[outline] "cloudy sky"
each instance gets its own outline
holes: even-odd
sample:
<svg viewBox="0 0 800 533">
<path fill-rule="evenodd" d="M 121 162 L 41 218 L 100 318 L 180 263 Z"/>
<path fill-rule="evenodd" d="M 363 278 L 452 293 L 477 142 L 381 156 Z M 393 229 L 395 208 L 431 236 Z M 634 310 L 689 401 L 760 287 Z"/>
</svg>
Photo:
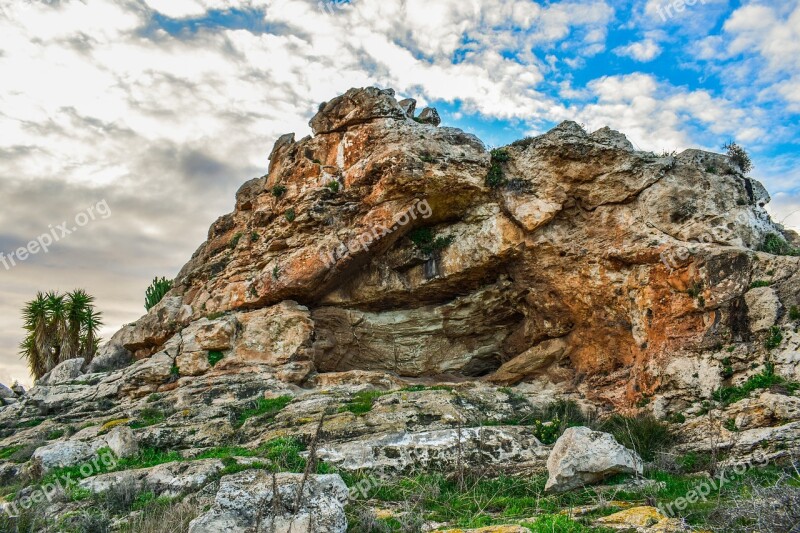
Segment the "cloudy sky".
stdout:
<svg viewBox="0 0 800 533">
<path fill-rule="evenodd" d="M 96 296 L 105 317 L 104 337 L 143 314 L 143 293 L 153 276 L 173 277 L 202 241 L 212 220 L 232 209 L 234 192 L 242 182 L 265 172 L 272 143 L 283 132 L 309 133 L 307 122 L 320 103 L 354 86 L 378 85 L 438 107 L 445 124 L 477 133 L 490 146 L 502 145 L 522 136 L 541 133 L 564 119 L 574 119 L 592 130 L 607 125 L 626 133 L 639 149 L 657 151 L 700 147 L 719 151 L 721 144 L 733 138 L 750 150 L 756 165 L 754 173 L 773 194 L 772 213 L 789 226 L 800 227 L 800 59 L 800 0 L 698 0 L 678 12 L 668 0 L 356 0 L 332 2 L 301 0 L 1 0 L 0 17 L 0 252 L 6 255 L 45 233 L 56 237 L 48 250 L 0 268 L 0 382 L 31 381 L 16 351 L 22 336 L 19 308 L 39 290 L 67 290 L 81 286 Z"/>
</svg>

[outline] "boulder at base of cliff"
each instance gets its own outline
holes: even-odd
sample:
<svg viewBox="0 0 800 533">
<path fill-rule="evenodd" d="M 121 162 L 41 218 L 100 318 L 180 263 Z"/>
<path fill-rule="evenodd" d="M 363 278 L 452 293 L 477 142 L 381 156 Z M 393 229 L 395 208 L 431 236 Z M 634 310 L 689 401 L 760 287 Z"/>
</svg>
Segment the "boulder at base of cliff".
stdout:
<svg viewBox="0 0 800 533">
<path fill-rule="evenodd" d="M 190 523 L 189 533 L 205 533 L 259 531 L 279 533 L 315 531 L 330 533 L 346 533 L 347 521 L 344 510 L 348 495 L 347 487 L 339 475 L 311 475 L 303 482 L 303 474 L 272 474 L 265 471 L 252 470 L 222 477 L 213 508 Z M 301 490 L 302 494 L 298 504 L 297 493 Z"/>
<path fill-rule="evenodd" d="M 549 477 L 545 488 L 547 492 L 555 493 L 568 491 L 589 484 L 598 482 L 609 476 L 617 474 L 643 474 L 643 461 L 637 454 L 618 443 L 612 435 L 592 430 L 586 427 L 574 427 L 566 430 L 556 443 L 547 461 Z"/>
</svg>

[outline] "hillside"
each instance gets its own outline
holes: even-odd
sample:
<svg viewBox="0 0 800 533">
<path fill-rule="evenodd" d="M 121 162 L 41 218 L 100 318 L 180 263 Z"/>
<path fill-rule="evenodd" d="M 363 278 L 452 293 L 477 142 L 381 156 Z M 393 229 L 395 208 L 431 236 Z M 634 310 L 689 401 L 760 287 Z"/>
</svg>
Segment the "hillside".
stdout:
<svg viewBox="0 0 800 533">
<path fill-rule="evenodd" d="M 299 140 L 284 134 L 273 147 L 267 174 L 244 184 L 237 193 L 235 212 L 220 217 L 159 304 L 114 335 L 90 364 L 79 358 L 62 363 L 27 392 L 0 389 L 0 481 L 7 511 L 67 473 L 76 481 L 51 493 L 24 515 L 34 529 L 165 531 L 152 524 L 170 522 L 175 531 L 415 531 L 506 524 L 486 531 L 696 531 L 790 531 L 799 499 L 793 467 L 800 451 L 800 310 L 799 237 L 769 219 L 767 190 L 725 155 L 695 150 L 660 155 L 636 150 L 623 134 L 606 128 L 591 133 L 567 121 L 547 133 L 491 151 L 474 135 L 439 125 L 438 113 L 429 107 L 417 115 L 414 100 L 396 100 L 393 90 L 354 89 L 322 105 L 310 123 L 314 135 Z M 677 512 L 668 506 L 705 479 L 744 465 L 736 484 L 713 490 L 716 507 L 702 502 Z M 22 518 L 5 518 L 7 531 L 21 531 Z M 768 526 L 752 519 L 772 514 Z"/>
</svg>

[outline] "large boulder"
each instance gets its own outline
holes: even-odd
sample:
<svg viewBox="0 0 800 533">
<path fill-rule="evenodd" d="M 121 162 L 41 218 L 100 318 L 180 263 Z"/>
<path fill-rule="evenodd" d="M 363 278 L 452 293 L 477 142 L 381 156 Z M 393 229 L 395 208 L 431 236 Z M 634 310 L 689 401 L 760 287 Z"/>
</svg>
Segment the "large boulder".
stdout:
<svg viewBox="0 0 800 533">
<path fill-rule="evenodd" d="M 42 474 L 58 468 L 77 466 L 92 461 L 102 449 L 109 448 L 116 458 L 130 457 L 138 453 L 138 445 L 131 429 L 126 426 L 117 426 L 106 435 L 101 436 L 89 441 L 72 440 L 56 442 L 37 448 L 32 455 L 32 460 L 35 467 Z"/>
<path fill-rule="evenodd" d="M 85 362 L 85 358 L 74 358 L 62 362 L 56 366 L 38 380 L 38 385 L 53 385 L 65 383 L 74 380 L 83 373 L 81 370 Z"/>
<path fill-rule="evenodd" d="M 586 485 L 598 482 L 609 476 L 617 474 L 641 474 L 643 470 L 643 461 L 637 454 L 618 443 L 612 435 L 592 430 L 586 427 L 574 427 L 566 430 L 556 443 L 547 462 L 547 467 L 549 476 L 546 486 L 546 491 L 555 493 L 568 491 Z"/>
<path fill-rule="evenodd" d="M 0 400 L 12 400 L 16 401 L 18 395 L 11 389 L 0 383 Z"/>
<path fill-rule="evenodd" d="M 345 130 L 350 127 L 380 118 L 406 119 L 406 112 L 394 98 L 394 90 L 383 90 L 373 87 L 362 89 L 351 89 L 344 94 L 320 106 L 320 110 L 311 120 L 309 124 L 315 134 L 322 134 Z"/>
<path fill-rule="evenodd" d="M 437 430 L 412 433 L 407 432 L 364 438 L 326 446 L 318 451 L 319 458 L 346 471 L 368 470 L 388 474 L 406 473 L 431 470 L 452 471 L 458 467 L 459 463 L 467 467 L 513 467 L 517 469 L 541 470 L 548 451 L 526 428 L 510 426 Z"/>
<path fill-rule="evenodd" d="M 305 532 L 346 533 L 347 523 L 344 507 L 348 497 L 348 489 L 339 475 L 312 475 L 305 478 L 303 474 L 273 474 L 260 470 L 250 470 L 222 478 L 212 509 L 190 522 L 189 533 L 217 533 L 223 531 L 230 533 L 253 531 L 269 531 L 274 533 Z M 295 506 L 302 486 L 302 495 L 299 499 L 299 507 Z"/>
<path fill-rule="evenodd" d="M 95 494 L 102 494 L 118 486 L 127 486 L 139 491 L 150 491 L 158 495 L 171 496 L 176 496 L 200 489 L 213 480 L 224 467 L 222 461 L 218 459 L 206 459 L 193 461 L 166 463 L 152 467 L 114 472 L 99 475 L 79 481 L 79 486 Z"/>
</svg>

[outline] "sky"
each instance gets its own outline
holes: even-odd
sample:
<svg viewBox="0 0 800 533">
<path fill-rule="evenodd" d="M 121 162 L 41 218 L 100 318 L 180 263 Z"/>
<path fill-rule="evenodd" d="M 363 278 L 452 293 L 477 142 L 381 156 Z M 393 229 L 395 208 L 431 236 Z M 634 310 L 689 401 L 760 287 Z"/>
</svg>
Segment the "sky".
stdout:
<svg viewBox="0 0 800 533">
<path fill-rule="evenodd" d="M 773 194 L 773 218 L 797 229 L 800 221 L 800 0 L 348 0 L 0 0 L 0 254 L 0 348 L 0 383 L 32 382 L 17 349 L 24 335 L 19 309 L 39 291 L 82 288 L 94 295 L 105 319 L 104 338 L 144 313 L 144 291 L 154 276 L 173 277 L 205 238 L 211 222 L 233 209 L 235 190 L 248 179 L 265 174 L 272 143 L 283 133 L 311 134 L 307 122 L 321 103 L 353 87 L 377 85 L 438 108 L 444 124 L 475 133 L 489 146 L 501 146 L 524 136 L 541 134 L 565 119 L 575 120 L 591 131 L 607 125 L 625 133 L 638 149 L 659 152 L 697 147 L 717 151 L 730 139 L 746 147 L 755 162 L 753 174 Z M 10 263 L 8 255 L 35 240 L 38 252 Z"/>
</svg>

